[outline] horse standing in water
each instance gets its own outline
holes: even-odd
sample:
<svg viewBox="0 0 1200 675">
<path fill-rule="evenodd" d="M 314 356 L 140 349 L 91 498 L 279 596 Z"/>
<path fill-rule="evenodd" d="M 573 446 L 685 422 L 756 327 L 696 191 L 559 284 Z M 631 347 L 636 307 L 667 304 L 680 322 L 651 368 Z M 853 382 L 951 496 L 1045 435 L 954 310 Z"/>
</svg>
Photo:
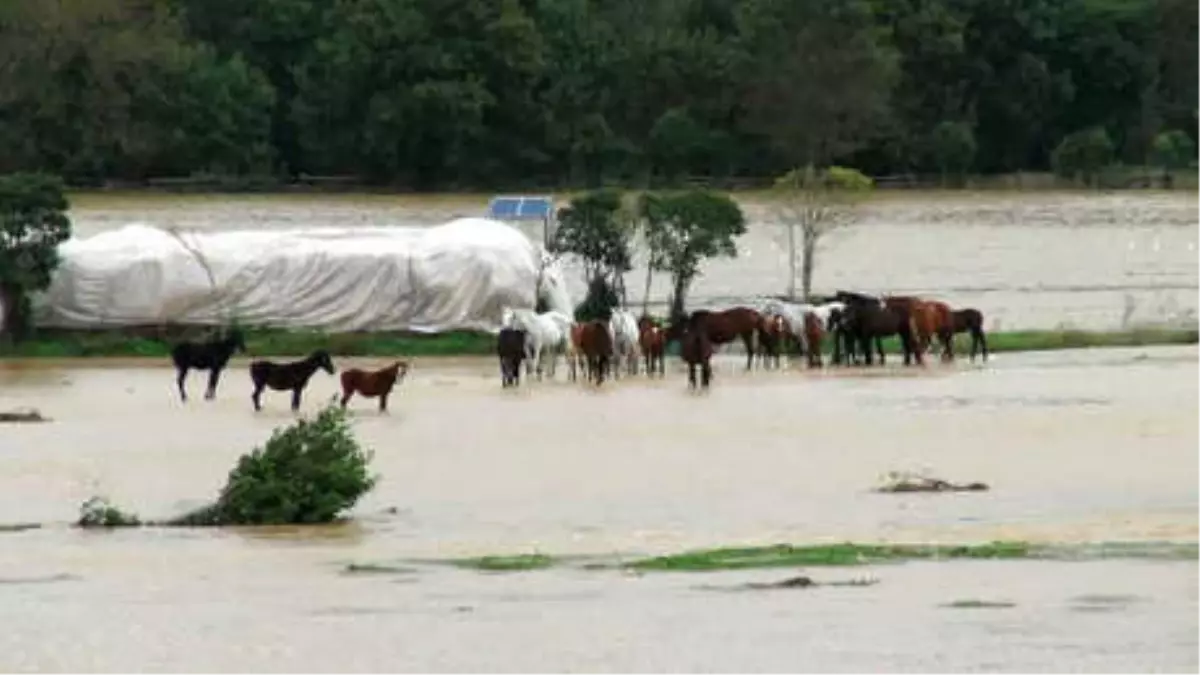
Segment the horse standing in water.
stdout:
<svg viewBox="0 0 1200 675">
<path fill-rule="evenodd" d="M 745 347 L 747 354 L 746 370 L 751 370 L 756 352 L 762 318 L 762 314 L 757 310 L 746 307 L 736 307 L 722 311 L 696 310 L 686 321 L 673 321 L 667 331 L 667 342 L 673 341 L 680 338 L 687 326 L 696 326 L 696 330 L 704 330 L 710 348 L 728 343 L 740 337 Z"/>
<path fill-rule="evenodd" d="M 639 351 L 639 333 L 636 319 L 632 313 L 621 309 L 613 309 L 609 322 L 610 331 L 613 338 L 614 351 L 613 368 L 614 376 L 618 378 L 622 365 L 630 375 L 636 375 L 638 371 Z"/>
<path fill-rule="evenodd" d="M 696 312 L 686 319 L 677 319 L 668 330 L 669 334 L 678 335 L 680 342 L 680 354 L 688 367 L 688 380 L 690 389 L 695 389 L 697 385 L 696 370 L 700 370 L 700 385 L 704 390 L 709 388 L 712 376 L 711 360 L 714 350 L 710 337 L 711 331 L 703 324 L 713 315 L 706 313 Z"/>
<path fill-rule="evenodd" d="M 185 382 L 189 369 L 210 370 L 205 400 L 215 399 L 217 385 L 222 371 L 235 351 L 245 352 L 246 348 L 242 334 L 238 329 L 231 329 L 225 338 L 213 338 L 203 343 L 184 341 L 177 344 L 172 348 L 171 357 L 177 371 L 177 385 L 182 401 L 187 402 Z"/>
<path fill-rule="evenodd" d="M 330 375 L 334 374 L 335 370 L 329 355 L 325 350 L 317 350 L 301 361 L 280 364 L 267 360 L 260 360 L 252 362 L 249 369 L 254 388 L 252 399 L 256 412 L 261 410 L 260 395 L 266 387 L 277 391 L 292 390 L 291 410 L 296 411 L 300 408 L 301 395 L 311 377 L 318 368 L 325 370 Z"/>
<path fill-rule="evenodd" d="M 645 360 L 645 370 L 648 376 L 652 376 L 657 371 L 660 377 L 665 375 L 664 357 L 665 353 L 665 331 L 660 327 L 648 316 L 642 316 L 638 322 L 640 350 Z"/>
<path fill-rule="evenodd" d="M 886 364 L 882 344 L 882 339 L 891 335 L 898 335 L 902 344 L 905 365 L 910 365 L 914 357 L 917 365 L 923 365 L 922 353 L 918 347 L 913 328 L 911 315 L 901 307 L 896 306 L 888 307 L 878 300 L 849 302 L 840 319 L 840 326 L 860 348 L 868 366 L 872 365 L 872 340 L 879 356 L 880 365 Z"/>
<path fill-rule="evenodd" d="M 613 337 L 606 322 L 595 320 L 582 324 L 579 333 L 581 350 L 587 360 L 587 379 L 594 380 L 597 385 L 601 385 L 608 370 L 614 353 Z"/>
<path fill-rule="evenodd" d="M 959 310 L 951 311 L 951 335 L 969 331 L 972 339 L 970 358 L 973 363 L 978 346 L 982 349 L 982 360 L 986 362 L 988 355 L 986 338 L 983 328 L 984 317 L 979 310 L 972 308 L 966 308 Z M 953 360 L 953 342 L 952 337 L 947 343 L 947 350 Z"/>
<path fill-rule="evenodd" d="M 952 360 L 952 348 L 948 346 L 953 339 L 951 309 L 946 303 L 909 296 L 885 296 L 884 301 L 885 306 L 900 309 L 909 313 L 912 318 L 917 340 L 917 347 L 921 353 L 927 352 L 933 344 L 933 338 L 936 336 L 943 347 L 942 361 Z"/>
<path fill-rule="evenodd" d="M 408 371 L 409 367 L 409 361 L 399 360 L 384 368 L 374 371 L 367 371 L 356 368 L 347 369 L 342 372 L 340 378 L 343 394 L 340 407 L 345 408 L 351 397 L 356 393 L 366 398 L 380 397 L 379 408 L 380 412 L 385 412 L 387 408 L 387 401 L 394 386 L 398 381 L 402 382 Z"/>
<path fill-rule="evenodd" d="M 525 359 L 526 353 L 525 339 L 526 335 L 524 331 L 511 328 L 502 328 L 499 333 L 497 340 L 497 354 L 499 359 L 502 378 L 502 387 L 518 386 L 520 382 L 520 376 L 521 362 Z M 572 380 L 574 376 L 574 363 L 572 360 L 571 365 Z"/>
<path fill-rule="evenodd" d="M 526 365 L 526 374 L 531 375 L 536 367 L 537 377 L 541 380 L 545 364 L 544 360 L 548 355 L 549 367 L 545 369 L 548 376 L 554 377 L 558 352 L 562 352 L 569 358 L 572 319 L 561 312 L 551 311 L 538 314 L 532 310 L 507 308 L 502 321 L 502 327 L 519 329 L 525 331 Z"/>
<path fill-rule="evenodd" d="M 792 330 L 788 319 L 779 314 L 769 314 L 763 313 L 759 329 L 759 355 L 764 368 L 771 364 L 777 369 L 781 367 L 781 354 L 787 347 Z"/>
</svg>

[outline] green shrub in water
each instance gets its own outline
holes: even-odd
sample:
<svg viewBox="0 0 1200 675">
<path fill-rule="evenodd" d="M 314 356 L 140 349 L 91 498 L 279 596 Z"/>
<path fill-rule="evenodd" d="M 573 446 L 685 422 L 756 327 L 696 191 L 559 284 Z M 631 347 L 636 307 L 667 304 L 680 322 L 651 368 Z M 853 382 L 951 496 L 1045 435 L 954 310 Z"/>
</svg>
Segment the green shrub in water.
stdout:
<svg viewBox="0 0 1200 675">
<path fill-rule="evenodd" d="M 136 515 L 122 511 L 103 497 L 94 496 L 82 504 L 80 508 L 80 515 L 77 525 L 83 528 L 135 527 L 142 524 Z"/>
<path fill-rule="evenodd" d="M 338 407 L 328 406 L 312 420 L 302 419 L 287 428 L 276 429 L 265 445 L 243 456 L 229 475 L 228 481 L 215 504 L 197 513 L 203 513 L 220 525 L 267 525 L 328 523 L 353 506 L 359 498 L 374 487 L 378 477 L 370 475 L 367 469 L 373 453 L 361 447 L 350 431 L 345 412 Z"/>
</svg>

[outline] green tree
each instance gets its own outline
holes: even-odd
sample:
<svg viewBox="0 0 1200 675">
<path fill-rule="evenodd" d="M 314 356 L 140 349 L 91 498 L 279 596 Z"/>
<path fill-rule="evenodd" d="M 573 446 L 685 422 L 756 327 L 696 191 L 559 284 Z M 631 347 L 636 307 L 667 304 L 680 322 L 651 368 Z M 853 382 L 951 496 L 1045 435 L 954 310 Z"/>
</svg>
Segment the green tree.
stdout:
<svg viewBox="0 0 1200 675">
<path fill-rule="evenodd" d="M 561 208 L 557 216 L 558 223 L 549 251 L 556 255 L 571 254 L 577 256 L 583 263 L 589 293 L 583 304 L 585 309 L 580 320 L 606 316 L 611 308 L 619 304 L 619 292 L 624 290 L 623 275 L 632 268 L 630 246 L 633 229 L 625 213 L 621 191 L 605 189 L 581 194 L 573 198 L 568 206 Z"/>
<path fill-rule="evenodd" d="M 953 176 L 960 181 L 973 164 L 977 148 L 973 132 L 969 124 L 962 122 L 943 121 L 935 127 L 929 140 L 929 150 L 945 184 L 949 176 Z"/>
<path fill-rule="evenodd" d="M 1163 180 L 1165 185 L 1169 186 L 1173 183 L 1172 172 L 1188 167 L 1196 160 L 1196 146 L 1184 131 L 1173 130 L 1158 134 L 1153 141 L 1151 151 L 1151 161 L 1153 165 L 1161 168 L 1163 172 Z"/>
<path fill-rule="evenodd" d="M 646 193 L 640 199 L 639 210 L 644 223 L 645 235 L 650 252 L 650 265 L 653 269 L 669 273 L 672 279 L 672 298 L 671 317 L 683 315 L 689 286 L 700 273 L 700 265 L 705 259 L 718 256 L 737 257 L 736 239 L 746 232 L 746 218 L 737 203 L 726 195 L 708 190 L 690 190 L 667 194 Z"/>
<path fill-rule="evenodd" d="M 802 297 L 807 301 L 810 296 L 818 246 L 827 233 L 853 222 L 857 216 L 856 207 L 873 187 L 873 180 L 856 170 L 834 166 L 820 171 L 810 165 L 800 169 L 794 169 L 776 180 L 774 187 L 777 217 L 786 229 L 789 258 L 788 297 L 796 299 L 797 229 L 800 234 L 800 265 Z"/>
<path fill-rule="evenodd" d="M 0 177 L 0 307 L 3 311 L 0 330 L 15 341 L 25 338 L 32 327 L 31 294 L 46 289 L 52 281 L 52 274 L 59 264 L 58 245 L 70 237 L 71 227 L 61 179 L 50 175 L 20 173 Z"/>
<path fill-rule="evenodd" d="M 1075 132 L 1065 137 L 1053 151 L 1051 161 L 1057 175 L 1072 179 L 1081 180 L 1088 185 L 1094 185 L 1100 171 L 1112 163 L 1115 149 L 1113 143 L 1105 130 L 1099 126 Z"/>
</svg>

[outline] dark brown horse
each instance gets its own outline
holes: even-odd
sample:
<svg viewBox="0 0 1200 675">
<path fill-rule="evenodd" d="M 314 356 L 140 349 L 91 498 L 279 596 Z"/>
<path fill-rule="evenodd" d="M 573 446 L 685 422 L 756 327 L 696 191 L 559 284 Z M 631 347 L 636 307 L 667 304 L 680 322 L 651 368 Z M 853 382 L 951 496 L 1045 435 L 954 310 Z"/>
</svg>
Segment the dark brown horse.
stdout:
<svg viewBox="0 0 1200 675">
<path fill-rule="evenodd" d="M 306 388 L 308 381 L 319 367 L 332 375 L 335 370 L 329 355 L 325 350 L 317 350 L 303 360 L 281 364 L 266 360 L 259 360 L 251 363 L 249 369 L 254 388 L 252 400 L 256 411 L 261 410 L 260 395 L 266 387 L 279 391 L 289 390 L 293 391 L 291 408 L 294 412 L 299 409 L 302 391 Z"/>
<path fill-rule="evenodd" d="M 643 316 L 638 320 L 639 338 L 639 345 L 645 361 L 646 374 L 651 377 L 657 371 L 660 377 L 665 376 L 665 366 L 664 362 L 666 339 L 666 331 L 660 327 L 648 316 Z"/>
<path fill-rule="evenodd" d="M 388 366 L 378 370 L 370 371 L 354 368 L 343 370 L 340 377 L 343 394 L 341 401 L 341 407 L 345 408 L 348 402 L 355 393 L 367 398 L 379 397 L 379 407 L 380 413 L 386 411 L 388 398 L 397 381 L 403 381 L 409 369 L 408 361 L 399 360 Z"/>
<path fill-rule="evenodd" d="M 758 337 L 759 343 L 759 355 L 765 368 L 770 363 L 776 368 L 781 367 L 781 354 L 788 347 L 791 328 L 786 318 L 777 314 L 761 315 Z"/>
<path fill-rule="evenodd" d="M 607 322 L 596 320 L 583 323 L 579 331 L 579 345 L 587 364 L 587 377 L 598 385 L 602 385 L 614 352 L 613 338 L 609 330 Z"/>
<path fill-rule="evenodd" d="M 208 385 L 205 394 L 205 400 L 214 399 L 220 375 L 234 352 L 246 350 L 242 333 L 235 328 L 229 331 L 228 335 L 223 338 L 211 339 L 203 343 L 184 341 L 177 344 L 172 348 L 171 357 L 177 371 L 177 385 L 182 401 L 187 402 L 185 382 L 189 369 L 209 370 Z"/>
<path fill-rule="evenodd" d="M 722 311 L 700 310 L 694 311 L 686 321 L 673 320 L 667 332 L 667 342 L 680 339 L 686 326 L 694 324 L 704 330 L 709 341 L 713 347 L 725 344 L 741 337 L 747 353 L 746 369 L 750 370 L 753 364 L 762 317 L 761 313 L 754 309 L 745 307 L 735 307 Z"/>
<path fill-rule="evenodd" d="M 502 378 L 502 387 L 518 386 L 520 382 L 521 363 L 526 357 L 525 345 L 526 335 L 525 331 L 518 329 L 505 327 L 499 332 L 497 340 L 497 354 L 499 359 Z M 572 362 L 572 376 L 574 371 Z"/>
<path fill-rule="evenodd" d="M 709 313 L 694 312 L 690 317 L 674 322 L 669 329 L 670 333 L 679 335 L 681 357 L 687 365 L 689 388 L 693 389 L 697 388 L 697 368 L 700 372 L 700 386 L 705 389 L 709 388 L 712 376 L 711 359 L 715 349 L 710 336 L 713 332 L 704 324 L 714 316 Z"/>
<path fill-rule="evenodd" d="M 951 311 L 952 335 L 964 332 L 969 332 L 972 339 L 970 358 L 973 363 L 975 358 L 977 347 L 982 348 L 982 359 L 986 362 L 988 355 L 986 337 L 983 329 L 984 317 L 979 310 L 972 308 Z M 953 359 L 953 348 L 951 339 L 948 349 Z"/>
<path fill-rule="evenodd" d="M 923 357 L 918 347 L 912 324 L 912 317 L 904 308 L 897 306 L 888 307 L 877 301 L 869 302 L 849 302 L 840 320 L 840 326 L 862 354 L 868 366 L 872 365 L 872 341 L 878 354 L 881 366 L 886 362 L 882 346 L 882 339 L 894 335 L 898 335 L 903 349 L 905 365 L 910 365 L 914 359 L 918 365 L 923 365 Z"/>
</svg>

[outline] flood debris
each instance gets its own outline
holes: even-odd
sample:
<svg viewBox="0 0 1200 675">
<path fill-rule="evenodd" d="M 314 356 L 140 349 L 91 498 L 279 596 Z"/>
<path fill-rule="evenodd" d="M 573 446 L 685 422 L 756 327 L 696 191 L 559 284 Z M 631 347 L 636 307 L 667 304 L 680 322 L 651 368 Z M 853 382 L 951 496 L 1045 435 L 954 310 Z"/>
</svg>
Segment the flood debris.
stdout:
<svg viewBox="0 0 1200 675">
<path fill-rule="evenodd" d="M 910 472 L 893 472 L 886 473 L 882 478 L 882 484 L 874 490 L 883 493 L 942 492 L 967 492 L 986 491 L 990 489 L 988 485 L 981 482 L 955 483 L 942 479 L 927 475 Z"/>
<path fill-rule="evenodd" d="M 43 416 L 40 411 L 34 408 L 22 408 L 10 411 L 0 411 L 0 423 L 26 423 L 49 422 L 50 418 Z"/>
<path fill-rule="evenodd" d="M 722 586 L 706 585 L 697 587 L 706 590 L 735 591 L 757 591 L 802 589 L 820 587 L 864 587 L 878 584 L 878 579 L 870 578 L 853 579 L 824 582 L 815 581 L 810 576 L 800 575 L 773 582 L 750 582 L 729 586 Z"/>
</svg>

